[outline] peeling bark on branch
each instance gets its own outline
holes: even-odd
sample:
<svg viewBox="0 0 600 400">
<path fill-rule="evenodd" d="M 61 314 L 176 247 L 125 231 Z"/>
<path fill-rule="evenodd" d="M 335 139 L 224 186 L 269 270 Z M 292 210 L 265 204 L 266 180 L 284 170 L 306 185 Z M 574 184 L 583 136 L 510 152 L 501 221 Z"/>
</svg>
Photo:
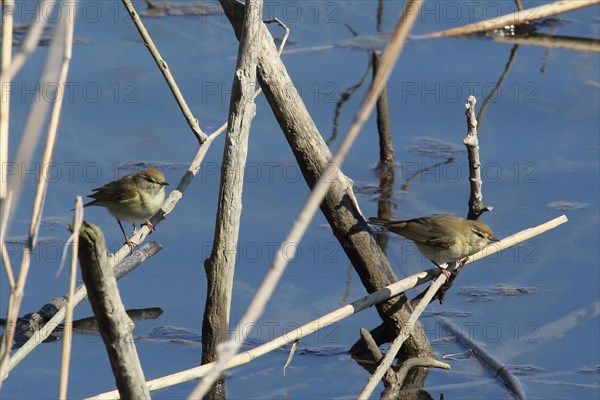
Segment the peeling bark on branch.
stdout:
<svg viewBox="0 0 600 400">
<path fill-rule="evenodd" d="M 109 357 L 113 373 L 121 398 L 128 399 L 149 399 L 150 397 L 136 349 L 132 339 L 132 333 L 134 324 L 127 314 L 121 300 L 113 271 L 109 264 L 103 233 L 97 226 L 84 222 L 80 234 L 79 258 L 81 266 L 82 276 L 87 289 L 89 299 L 96 317 L 97 323 Z"/>
<path fill-rule="evenodd" d="M 309 187 L 313 187 L 322 173 L 326 168 L 332 156 L 287 73 L 285 66 L 279 58 L 272 38 L 266 27 L 262 24 L 260 33 L 261 37 L 258 65 L 258 79 L 273 112 L 295 156 Z M 348 179 L 338 171 L 335 175 L 331 177 L 334 181 L 321 206 L 321 210 L 331 226 L 335 235 L 360 277 L 367 291 L 371 293 L 398 280 L 387 259 L 375 240 L 357 206 L 353 200 L 354 196 Z M 410 314 L 410 307 L 405 296 L 400 296 L 377 306 L 380 316 L 398 333 Z M 419 355 L 431 353 L 431 346 L 419 322 L 412 337 L 407 341 L 405 349 L 409 355 Z M 230 0 L 220 1 L 239 39 L 241 25 L 241 4 Z"/>
<path fill-rule="evenodd" d="M 246 163 L 250 128 L 256 109 L 255 99 L 257 51 L 259 45 L 263 0 L 247 0 L 244 10 L 244 26 L 239 48 L 237 65 L 233 81 L 228 123 L 228 131 L 224 150 L 220 189 L 216 221 L 214 243 L 211 254 L 204 264 L 208 283 L 206 302 L 202 328 L 202 364 L 210 363 L 217 359 L 217 346 L 227 340 L 230 309 L 242 206 L 244 170 Z M 225 399 L 225 389 L 223 381 L 218 381 L 206 397 L 212 399 Z"/>
</svg>

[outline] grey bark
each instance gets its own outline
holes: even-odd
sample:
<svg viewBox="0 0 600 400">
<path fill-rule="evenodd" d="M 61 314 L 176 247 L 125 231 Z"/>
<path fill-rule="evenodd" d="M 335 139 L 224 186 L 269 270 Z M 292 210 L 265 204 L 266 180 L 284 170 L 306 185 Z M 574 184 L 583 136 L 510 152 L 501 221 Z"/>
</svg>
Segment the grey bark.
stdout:
<svg viewBox="0 0 600 400">
<path fill-rule="evenodd" d="M 127 314 L 122 303 L 113 271 L 109 264 L 104 237 L 101 230 L 96 226 L 84 221 L 80 233 L 80 238 L 78 254 L 83 278 L 91 305 L 97 321 L 98 327 L 108 353 L 111 366 L 121 398 L 126 399 L 149 399 L 150 395 L 145 383 L 145 379 L 131 334 L 134 324 Z"/>
<path fill-rule="evenodd" d="M 258 64 L 258 79 L 273 112 L 294 154 L 309 188 L 313 187 L 331 158 L 331 154 L 309 114 L 302 100 L 277 53 L 271 35 L 263 24 L 261 30 L 261 40 Z M 335 235 L 354 267 L 367 291 L 371 293 L 398 280 L 387 259 L 375 240 L 369 228 L 354 201 L 354 195 L 346 179 L 340 174 L 334 174 L 331 187 L 321 206 L 321 210 L 327 219 Z M 378 305 L 377 309 L 382 319 L 398 334 L 410 314 L 410 306 L 403 295 Z M 421 324 L 417 323 L 414 334 L 406 343 L 404 349 L 410 355 L 431 354 L 431 347 Z M 230 0 L 219 0 L 239 39 L 241 25 L 240 12 L 241 4 Z"/>
<path fill-rule="evenodd" d="M 254 98 L 256 83 L 257 52 L 259 45 L 259 30 L 262 14 L 262 0 L 247 0 L 245 4 L 243 30 L 241 35 L 237 65 L 233 81 L 228 124 L 228 129 L 223 158 L 223 165 L 221 171 L 221 181 L 215 230 L 215 239 L 210 257 L 204 262 L 208 283 L 206 302 L 202 331 L 202 364 L 217 360 L 217 345 L 227 340 L 232 290 L 242 204 L 244 170 L 247 156 L 249 131 L 256 109 Z M 225 398 L 225 389 L 223 381 L 218 381 L 207 398 Z"/>
</svg>

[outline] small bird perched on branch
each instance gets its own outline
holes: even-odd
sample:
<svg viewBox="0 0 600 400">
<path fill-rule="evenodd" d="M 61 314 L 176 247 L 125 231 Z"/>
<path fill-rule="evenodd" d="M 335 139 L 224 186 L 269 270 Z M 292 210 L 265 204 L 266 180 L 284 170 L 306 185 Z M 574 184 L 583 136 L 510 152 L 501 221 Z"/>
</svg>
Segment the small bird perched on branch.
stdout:
<svg viewBox="0 0 600 400">
<path fill-rule="evenodd" d="M 483 249 L 491 241 L 497 241 L 490 227 L 485 223 L 453 216 L 432 216 L 406 220 L 384 220 L 377 218 L 369 218 L 369 224 L 381 226 L 394 233 L 412 240 L 423 255 L 433 262 L 448 277 L 448 273 L 439 264 L 446 264 L 457 261 L 476 253 Z"/>
<path fill-rule="evenodd" d="M 129 174 L 117 180 L 111 182 L 101 187 L 93 189 L 93 193 L 87 196 L 94 199 L 83 206 L 99 206 L 106 207 L 111 214 L 116 218 L 123 233 L 127 245 L 132 248 L 136 245 L 128 237 L 120 221 L 143 222 L 152 231 L 153 227 L 149 220 L 162 206 L 165 196 L 165 188 L 168 184 L 162 172 L 155 168 L 148 168 L 135 173 Z"/>
</svg>

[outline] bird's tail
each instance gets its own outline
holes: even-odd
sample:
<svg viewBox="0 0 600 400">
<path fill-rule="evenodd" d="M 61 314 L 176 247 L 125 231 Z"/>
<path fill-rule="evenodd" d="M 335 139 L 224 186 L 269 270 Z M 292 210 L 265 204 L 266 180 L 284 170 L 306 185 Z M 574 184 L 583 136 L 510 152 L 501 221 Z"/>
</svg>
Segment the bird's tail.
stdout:
<svg viewBox="0 0 600 400">
<path fill-rule="evenodd" d="M 94 201 L 91 201 L 85 204 L 83 204 L 83 208 L 90 206 L 95 205 L 95 204 L 97 200 L 92 200 Z M 74 208 L 69 211 L 73 211 L 76 209 Z"/>
<path fill-rule="evenodd" d="M 368 219 L 368 223 L 371 224 L 381 226 L 385 226 L 389 224 L 390 222 L 390 220 L 386 220 L 375 217 L 371 217 Z"/>
</svg>

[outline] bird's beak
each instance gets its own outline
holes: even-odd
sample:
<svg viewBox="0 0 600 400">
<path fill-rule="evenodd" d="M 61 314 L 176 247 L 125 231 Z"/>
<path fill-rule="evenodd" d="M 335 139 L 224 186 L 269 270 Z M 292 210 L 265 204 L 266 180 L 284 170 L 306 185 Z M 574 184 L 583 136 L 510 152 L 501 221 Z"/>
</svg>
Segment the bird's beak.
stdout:
<svg viewBox="0 0 600 400">
<path fill-rule="evenodd" d="M 163 182 L 162 181 L 161 186 L 169 186 L 169 183 L 165 182 Z"/>
</svg>

